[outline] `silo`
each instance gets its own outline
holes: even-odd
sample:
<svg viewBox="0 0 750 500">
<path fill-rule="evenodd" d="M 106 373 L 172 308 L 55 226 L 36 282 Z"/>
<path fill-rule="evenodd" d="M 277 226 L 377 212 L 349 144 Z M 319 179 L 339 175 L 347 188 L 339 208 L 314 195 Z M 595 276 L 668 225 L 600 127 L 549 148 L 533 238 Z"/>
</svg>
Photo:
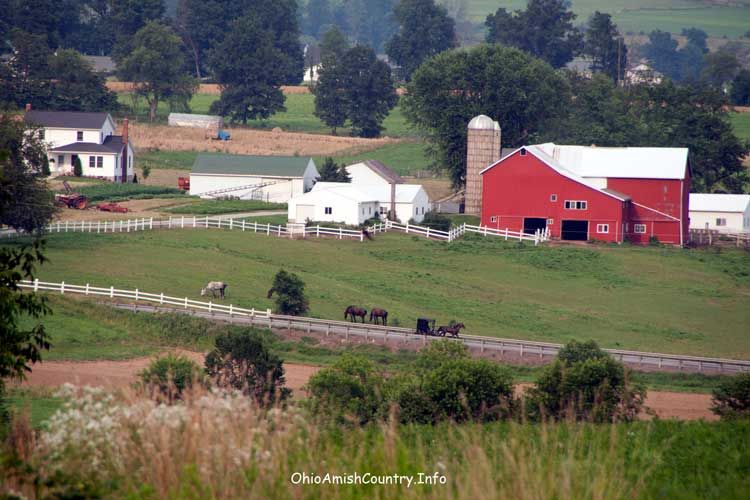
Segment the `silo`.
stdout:
<svg viewBox="0 0 750 500">
<path fill-rule="evenodd" d="M 481 211 L 482 201 L 482 186 L 480 172 L 500 159 L 501 149 L 501 130 L 498 122 L 494 121 L 486 115 L 480 115 L 473 118 L 468 125 L 467 162 L 465 199 L 465 213 L 479 215 Z"/>
</svg>

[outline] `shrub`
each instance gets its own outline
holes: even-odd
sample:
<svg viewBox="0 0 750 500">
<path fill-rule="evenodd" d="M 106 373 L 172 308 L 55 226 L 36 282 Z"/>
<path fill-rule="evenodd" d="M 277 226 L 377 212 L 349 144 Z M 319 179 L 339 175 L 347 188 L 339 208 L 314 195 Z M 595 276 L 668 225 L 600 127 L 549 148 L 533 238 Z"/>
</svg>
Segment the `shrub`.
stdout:
<svg viewBox="0 0 750 500">
<path fill-rule="evenodd" d="M 403 423 L 409 423 L 428 424 L 435 423 L 439 413 L 438 408 L 430 398 L 422 389 L 421 380 L 416 375 L 399 375 L 386 380 L 384 387 L 384 403 L 382 409 L 382 417 L 388 417 L 393 407 L 397 409 L 399 421 Z"/>
<path fill-rule="evenodd" d="M 629 381 L 630 371 L 599 348 L 595 342 L 580 343 L 572 341 L 560 351 L 557 359 L 545 368 L 532 389 L 527 392 L 526 413 L 532 420 L 539 420 L 545 417 L 556 419 L 571 418 L 596 422 L 621 421 L 631 421 L 636 418 L 642 407 L 646 391 L 640 386 L 633 386 Z"/>
<path fill-rule="evenodd" d="M 147 164 L 142 167 L 142 176 L 144 180 L 148 178 L 150 174 L 151 168 L 148 164 Z"/>
<path fill-rule="evenodd" d="M 310 378 L 307 387 L 310 396 L 309 401 L 310 408 L 315 414 L 341 422 L 349 421 L 359 424 L 363 424 L 372 421 L 377 416 L 382 404 L 382 390 L 383 378 L 376 370 L 375 365 L 370 361 L 364 358 L 350 354 L 346 354 L 331 367 L 322 369 Z"/>
<path fill-rule="evenodd" d="M 728 420 L 743 418 L 750 418 L 750 373 L 744 373 L 721 382 L 713 392 L 711 411 L 723 419 Z"/>
<path fill-rule="evenodd" d="M 185 356 L 171 354 L 155 359 L 150 363 L 148 368 L 138 373 L 141 385 L 153 396 L 159 400 L 169 403 L 182 399 L 183 392 L 191 388 L 196 384 L 203 383 L 204 374 L 200 366 Z"/>
<path fill-rule="evenodd" d="M 304 293 L 304 284 L 300 278 L 294 273 L 289 273 L 282 269 L 275 276 L 272 288 L 268 292 L 268 298 L 271 298 L 274 293 L 276 294 L 276 313 L 295 316 L 305 314 L 309 308 L 309 303 Z"/>
<path fill-rule="evenodd" d="M 73 163 L 73 172 L 74 176 L 79 177 L 83 176 L 82 175 L 82 166 L 81 161 L 79 157 L 76 157 Z"/>
<path fill-rule="evenodd" d="M 433 229 L 446 232 L 450 230 L 451 224 L 451 220 L 448 218 L 436 212 L 428 212 L 424 217 L 423 221 L 419 223 L 419 225 Z"/>
<path fill-rule="evenodd" d="M 420 355 L 417 361 L 418 367 L 424 370 L 432 370 L 446 362 L 458 359 L 468 359 L 469 355 L 467 347 L 462 343 L 449 340 L 439 340 L 430 342 L 425 348 L 420 351 Z"/>
<path fill-rule="evenodd" d="M 269 406 L 286 399 L 291 395 L 291 391 L 285 387 L 285 380 L 283 362 L 278 356 L 270 353 L 266 340 L 259 331 L 244 329 L 234 329 L 216 338 L 215 347 L 206 357 L 205 365 L 207 372 L 218 387 L 239 390 L 255 399 L 257 403 L 263 406 Z"/>
</svg>

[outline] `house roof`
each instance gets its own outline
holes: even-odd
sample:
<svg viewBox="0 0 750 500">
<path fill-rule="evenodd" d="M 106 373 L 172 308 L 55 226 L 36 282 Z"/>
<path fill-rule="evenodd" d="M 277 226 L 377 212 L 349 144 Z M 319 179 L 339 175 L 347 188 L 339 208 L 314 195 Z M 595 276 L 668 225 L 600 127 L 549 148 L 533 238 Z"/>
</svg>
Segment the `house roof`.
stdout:
<svg viewBox="0 0 750 500">
<path fill-rule="evenodd" d="M 563 176 L 588 187 L 620 201 L 626 201 L 630 199 L 628 196 L 609 189 L 601 189 L 595 184 L 565 167 L 558 161 L 547 153 L 539 146 L 533 145 L 516 149 L 514 152 L 508 155 L 481 171 L 480 175 L 493 168 L 518 151 L 523 149 L 532 154 L 551 168 Z"/>
<path fill-rule="evenodd" d="M 744 194 L 716 194 L 690 193 L 689 207 L 690 211 L 723 212 L 735 212 L 742 213 L 747 209 L 750 204 L 750 195 Z"/>
<path fill-rule="evenodd" d="M 557 145 L 553 143 L 546 143 L 535 146 L 557 161 L 567 169 L 582 177 L 672 179 L 684 179 L 688 162 L 688 148 L 632 147 L 608 147 Z"/>
<path fill-rule="evenodd" d="M 57 128 L 100 130 L 109 116 L 109 113 L 80 112 L 62 111 L 43 111 L 31 110 L 25 114 L 24 120 L 28 123 L 32 123 L 46 127 Z"/>
<path fill-rule="evenodd" d="M 114 73 L 116 69 L 116 65 L 114 61 L 111 57 L 107 56 L 96 56 L 82 55 L 82 58 L 86 61 L 91 65 L 93 71 L 99 73 Z"/>
<path fill-rule="evenodd" d="M 364 164 L 374 172 L 389 183 L 402 184 L 405 182 L 398 174 L 381 162 L 377 160 L 365 160 L 365 161 L 356 163 L 348 166 L 347 167 Z"/>
<path fill-rule="evenodd" d="M 296 198 L 319 199 L 324 199 L 331 196 L 341 197 L 358 203 L 371 202 L 378 202 L 377 198 L 363 190 L 359 189 L 360 186 L 356 186 L 349 183 L 319 182 L 315 184 L 312 190 Z"/>
<path fill-rule="evenodd" d="M 84 142 L 76 142 L 54 148 L 49 151 L 55 152 L 86 153 L 93 153 L 116 154 L 121 152 L 124 145 L 121 136 L 117 136 L 109 135 L 105 140 L 103 144 Z"/>
<path fill-rule="evenodd" d="M 325 182 L 317 182 L 311 192 L 320 191 L 337 191 L 339 190 L 347 196 L 354 197 L 359 201 L 378 201 L 382 203 L 390 203 L 391 189 L 390 185 L 374 184 L 357 184 Z M 423 186 L 415 184 L 396 184 L 396 203 L 412 203 L 423 188 Z"/>
<path fill-rule="evenodd" d="M 245 175 L 249 176 L 258 175 L 281 177 L 303 177 L 306 169 L 313 158 L 307 157 L 265 156 L 237 155 L 214 153 L 201 153 L 196 157 L 191 174 L 216 175 Z"/>
</svg>

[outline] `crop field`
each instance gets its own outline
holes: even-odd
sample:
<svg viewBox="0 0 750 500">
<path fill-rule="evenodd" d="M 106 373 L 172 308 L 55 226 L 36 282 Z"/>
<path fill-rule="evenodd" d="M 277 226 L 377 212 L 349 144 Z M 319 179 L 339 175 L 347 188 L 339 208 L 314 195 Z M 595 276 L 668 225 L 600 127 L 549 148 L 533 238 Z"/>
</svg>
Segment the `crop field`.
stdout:
<svg viewBox="0 0 750 500">
<path fill-rule="evenodd" d="M 452 245 L 396 234 L 378 235 L 375 241 L 366 243 L 331 240 L 292 241 L 247 233 L 188 230 L 109 235 L 71 234 L 50 235 L 46 252 L 50 260 L 38 273 L 40 280 L 122 287 L 198 299 L 201 286 L 209 280 L 223 280 L 229 283 L 227 301 L 241 307 L 272 308 L 274 303 L 265 297 L 274 275 L 281 267 L 298 274 L 306 284 L 312 316 L 342 320 L 345 307 L 351 304 L 388 309 L 391 320 L 403 326 L 413 325 L 417 317 L 435 317 L 441 325 L 453 320 L 465 322 L 469 334 L 558 342 L 591 338 L 608 347 L 710 356 L 750 358 L 750 338 L 745 334 L 750 320 L 750 259 L 746 253 L 731 250 L 713 251 L 629 247 L 531 247 L 475 237 Z"/>
<path fill-rule="evenodd" d="M 576 0 L 571 3 L 573 10 L 578 16 L 576 22 L 585 23 L 595 10 L 610 13 L 621 32 L 648 32 L 655 29 L 678 33 L 684 28 L 694 26 L 702 29 L 712 36 L 738 37 L 745 33 L 750 25 L 750 2 L 743 0 L 735 2 L 720 2 L 701 0 L 612 0 L 605 2 L 601 0 Z M 468 0 L 468 17 L 476 22 L 483 22 L 488 14 L 494 13 L 499 6 L 511 10 L 526 8 L 526 0 Z"/>
</svg>

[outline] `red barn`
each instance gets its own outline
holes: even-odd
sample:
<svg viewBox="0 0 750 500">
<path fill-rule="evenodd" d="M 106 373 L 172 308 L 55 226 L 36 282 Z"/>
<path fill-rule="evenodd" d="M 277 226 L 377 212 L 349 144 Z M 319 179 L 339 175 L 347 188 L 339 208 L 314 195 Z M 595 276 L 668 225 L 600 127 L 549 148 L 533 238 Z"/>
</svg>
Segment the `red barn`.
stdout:
<svg viewBox="0 0 750 500">
<path fill-rule="evenodd" d="M 567 240 L 596 240 L 616 242 L 648 243 L 653 236 L 663 243 L 681 245 L 687 241 L 689 226 L 688 211 L 690 182 L 690 173 L 687 148 L 614 148 L 574 146 L 562 146 L 549 143 L 519 148 L 483 170 L 481 225 L 527 232 L 548 228 L 552 237 Z"/>
</svg>

